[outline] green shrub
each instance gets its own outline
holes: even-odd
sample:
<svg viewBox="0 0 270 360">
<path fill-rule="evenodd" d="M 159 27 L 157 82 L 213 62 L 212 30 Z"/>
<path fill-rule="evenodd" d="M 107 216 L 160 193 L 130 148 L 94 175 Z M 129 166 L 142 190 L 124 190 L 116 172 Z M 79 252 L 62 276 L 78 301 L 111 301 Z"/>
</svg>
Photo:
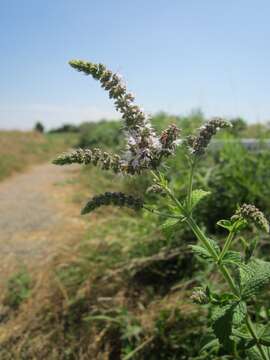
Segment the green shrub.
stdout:
<svg viewBox="0 0 270 360">
<path fill-rule="evenodd" d="M 18 309 L 22 302 L 26 300 L 30 295 L 31 293 L 32 281 L 30 276 L 28 272 L 24 269 L 22 269 L 22 270 L 17 273 L 16 273 L 8 280 L 7 284 L 7 288 L 4 300 L 4 304 L 9 307 L 13 309 Z"/>
</svg>

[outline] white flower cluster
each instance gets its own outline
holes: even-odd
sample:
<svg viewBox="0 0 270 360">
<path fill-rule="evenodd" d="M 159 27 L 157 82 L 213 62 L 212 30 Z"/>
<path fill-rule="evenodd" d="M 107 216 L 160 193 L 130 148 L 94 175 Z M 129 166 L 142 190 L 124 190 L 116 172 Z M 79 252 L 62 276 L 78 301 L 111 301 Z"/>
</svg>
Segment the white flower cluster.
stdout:
<svg viewBox="0 0 270 360">
<path fill-rule="evenodd" d="M 127 139 L 127 147 L 123 161 L 126 161 L 127 172 L 132 174 L 139 173 L 144 169 L 150 168 L 155 169 L 160 163 L 163 156 L 167 156 L 171 154 L 177 145 L 177 138 L 179 131 L 176 127 L 172 126 L 167 130 L 159 138 L 152 127 L 150 119 L 141 108 L 134 104 L 134 96 L 128 92 L 119 74 L 114 74 L 102 64 L 96 64 L 88 62 L 74 60 L 69 63 L 75 69 L 93 77 L 95 79 L 100 81 L 102 87 L 109 92 L 109 96 L 114 99 L 116 108 L 122 114 L 122 118 L 124 122 L 124 128 Z M 167 135 L 168 141 L 163 141 Z"/>
</svg>

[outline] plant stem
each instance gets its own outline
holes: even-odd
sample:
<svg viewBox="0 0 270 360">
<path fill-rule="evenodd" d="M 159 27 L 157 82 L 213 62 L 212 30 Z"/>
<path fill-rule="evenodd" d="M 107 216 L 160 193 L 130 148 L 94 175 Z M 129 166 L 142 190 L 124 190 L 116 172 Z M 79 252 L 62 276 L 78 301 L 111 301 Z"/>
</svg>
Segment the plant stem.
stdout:
<svg viewBox="0 0 270 360">
<path fill-rule="evenodd" d="M 208 239 L 200 229 L 196 223 L 192 218 L 187 218 L 187 222 L 198 239 L 198 240 L 202 242 L 203 244 L 214 257 L 216 253 L 217 260 L 219 260 L 219 258 Z M 238 290 L 231 276 L 229 271 L 226 266 L 222 264 L 217 261 L 217 265 L 223 276 L 227 282 L 231 289 L 234 294 L 235 295 L 240 299 L 239 295 L 240 295 Z M 250 318 L 248 314 L 247 313 L 246 319 L 245 319 L 247 327 L 251 335 L 254 339 L 256 341 L 256 345 L 261 355 L 263 360 L 269 360 L 268 357 L 260 343 L 259 343 L 257 335 Z"/>
<path fill-rule="evenodd" d="M 235 232 L 234 231 L 230 231 L 230 232 L 226 240 L 223 248 L 219 257 L 219 261 L 221 261 L 229 248 L 230 248 L 231 243 L 234 237 Z"/>
<path fill-rule="evenodd" d="M 214 247 L 207 237 L 194 220 L 191 215 L 191 198 L 193 182 L 193 177 L 194 173 L 195 163 L 193 162 L 191 166 L 191 169 L 189 178 L 187 199 L 187 208 L 179 201 L 168 186 L 164 184 L 160 183 L 160 184 L 168 195 L 173 201 L 179 209 L 181 214 L 185 216 L 185 220 L 197 238 L 204 246 L 216 261 L 218 267 L 223 276 L 233 293 L 240 301 L 241 297 L 238 289 L 229 271 L 225 265 L 221 263 L 223 257 L 229 248 L 233 239 L 234 231 L 231 231 L 220 254 L 219 255 Z M 248 314 L 247 314 L 245 319 L 247 327 L 251 335 L 256 342 L 256 345 L 261 355 L 263 360 L 269 360 L 268 357 L 260 343 L 259 343 L 257 335 L 250 318 Z M 154 176 L 158 181 L 162 179 L 156 174 L 152 172 Z"/>
<path fill-rule="evenodd" d="M 179 209 L 181 214 L 185 213 L 184 212 L 184 208 L 183 206 L 173 193 L 170 188 L 161 182 L 161 180 L 160 176 L 153 171 L 151 172 L 155 179 L 160 182 L 160 185 L 167 194 L 177 206 Z"/>
<path fill-rule="evenodd" d="M 178 219 L 180 221 L 182 217 L 180 216 L 176 216 L 166 213 L 159 212 L 158 210 L 150 208 L 146 206 L 143 206 L 144 209 L 150 212 L 158 215 L 162 217 L 169 218 Z"/>
<path fill-rule="evenodd" d="M 223 276 L 226 280 L 233 292 L 238 298 L 239 296 L 239 292 L 226 266 L 219 263 L 219 257 L 216 251 L 213 247 L 209 240 L 202 231 L 196 223 L 193 218 L 190 217 L 186 220 L 192 230 L 198 239 L 206 248 L 216 261 L 217 265 L 221 272 Z"/>
<path fill-rule="evenodd" d="M 187 205 L 189 213 L 191 212 L 192 208 L 192 199 L 191 194 L 192 196 L 193 180 L 195 165 L 195 164 L 196 163 L 192 162 L 190 168 L 189 180 L 188 184 L 187 195 Z"/>
<path fill-rule="evenodd" d="M 196 223 L 192 217 L 188 216 L 186 219 L 186 221 L 198 239 L 198 240 L 202 242 L 202 243 L 209 252 L 213 257 L 217 262 L 218 260 L 218 255 L 216 251 L 212 245 L 209 241 L 209 240 L 202 231 Z"/>
<path fill-rule="evenodd" d="M 248 329 L 250 333 L 256 342 L 257 347 L 261 355 L 263 360 L 269 360 L 268 356 L 265 352 L 262 346 L 259 342 L 259 340 L 255 329 L 249 316 L 247 314 L 245 321 Z"/>
<path fill-rule="evenodd" d="M 123 360 L 128 360 L 133 358 L 133 356 L 141 350 L 148 344 L 153 341 L 154 337 L 155 336 L 153 336 L 149 338 L 142 343 L 136 348 L 123 358 Z"/>
</svg>

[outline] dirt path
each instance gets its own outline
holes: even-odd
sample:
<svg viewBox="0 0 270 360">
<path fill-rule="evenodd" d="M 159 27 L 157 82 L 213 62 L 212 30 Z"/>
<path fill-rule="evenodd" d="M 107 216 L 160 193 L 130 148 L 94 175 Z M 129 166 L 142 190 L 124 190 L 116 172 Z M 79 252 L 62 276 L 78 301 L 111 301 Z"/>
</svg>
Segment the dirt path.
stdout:
<svg viewBox="0 0 270 360">
<path fill-rule="evenodd" d="M 80 237 L 85 227 L 85 222 L 79 215 L 79 208 L 70 202 L 74 191 L 74 184 L 78 171 L 78 167 L 59 167 L 49 164 L 44 164 L 32 168 L 23 174 L 13 176 L 0 184 L 0 254 L 1 258 L 0 267 L 0 277 L 8 274 L 13 267 L 19 264 L 24 264 L 32 266 L 41 266 L 53 256 L 62 247 L 68 244 L 76 238 Z"/>
</svg>

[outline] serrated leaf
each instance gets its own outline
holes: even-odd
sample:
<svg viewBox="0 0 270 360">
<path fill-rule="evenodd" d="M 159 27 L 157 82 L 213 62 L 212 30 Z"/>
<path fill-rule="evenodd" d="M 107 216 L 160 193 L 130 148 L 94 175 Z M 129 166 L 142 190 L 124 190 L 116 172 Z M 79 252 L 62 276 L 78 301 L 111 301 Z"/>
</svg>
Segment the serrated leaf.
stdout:
<svg viewBox="0 0 270 360">
<path fill-rule="evenodd" d="M 263 330 L 259 340 L 261 344 L 269 347 L 270 345 L 270 324 L 267 324 Z"/>
<path fill-rule="evenodd" d="M 220 248 L 216 241 L 212 239 L 208 238 L 208 242 L 212 245 L 213 248 L 219 256 L 220 253 Z"/>
<path fill-rule="evenodd" d="M 219 347 L 219 343 L 218 339 L 212 339 L 200 349 L 200 353 L 202 353 L 206 351 L 209 351 L 210 349 L 217 348 Z"/>
<path fill-rule="evenodd" d="M 258 294 L 266 285 L 270 283 L 270 262 L 267 262 L 257 259 L 253 260 L 246 265 L 242 264 L 240 270 L 240 275 L 241 281 L 242 291 L 241 291 L 243 299 L 248 299 L 254 295 Z"/>
<path fill-rule="evenodd" d="M 248 356 L 248 359 L 251 360 L 262 360 L 261 353 L 260 355 L 259 351 L 256 351 L 258 350 L 253 348 L 251 349 L 250 349 L 246 352 Z"/>
<path fill-rule="evenodd" d="M 205 197 L 211 193 L 209 191 L 205 191 L 201 189 L 195 189 L 197 190 L 193 190 L 191 194 L 191 207 L 192 209 L 195 208 L 198 203 Z"/>
<path fill-rule="evenodd" d="M 241 331 L 237 329 L 233 329 L 233 335 L 234 335 L 240 338 L 241 339 L 248 340 L 252 340 L 253 338 L 249 332 L 248 332 L 246 328 Z M 243 331 L 246 330 L 245 332 Z"/>
<path fill-rule="evenodd" d="M 242 264 L 243 261 L 240 253 L 235 251 L 227 251 L 222 259 L 222 263 L 227 264 L 239 265 Z"/>
<path fill-rule="evenodd" d="M 253 348 L 246 351 L 247 357 L 248 355 L 248 360 L 262 360 L 262 357 L 260 353 L 257 349 L 253 347 Z M 267 348 L 265 347 L 263 347 L 263 349 L 266 353 L 268 357 L 269 356 L 269 352 Z"/>
<path fill-rule="evenodd" d="M 232 328 L 233 312 L 230 305 L 221 308 L 220 307 L 215 309 L 213 313 L 212 319 L 213 321 L 212 327 L 215 335 L 218 339 L 220 344 L 226 349 L 229 350 L 233 348 L 233 342 L 230 338 L 230 337 L 232 333 Z"/>
<path fill-rule="evenodd" d="M 172 218 L 168 218 L 161 226 L 162 229 L 165 229 L 169 227 L 175 226 L 179 221 L 179 219 Z"/>
<path fill-rule="evenodd" d="M 190 245 L 190 247 L 194 253 L 195 253 L 204 259 L 207 259 L 212 261 L 215 262 L 216 260 L 208 250 L 202 246 L 198 245 Z M 217 254 L 218 256 L 220 253 L 220 249 L 217 243 L 213 240 L 209 238 L 208 237 L 208 241 Z"/>
<path fill-rule="evenodd" d="M 238 350 L 246 350 L 252 348 L 256 343 L 256 339 L 253 338 L 245 324 L 243 324 L 239 329 L 239 326 L 236 330 L 235 327 L 232 332 L 233 336 L 239 339 L 239 341 L 237 341 L 237 346 Z"/>
<path fill-rule="evenodd" d="M 234 294 L 232 293 L 224 293 L 220 295 L 221 294 L 214 293 L 209 291 L 208 297 L 209 297 L 211 303 L 215 305 L 223 306 L 227 305 L 231 303 L 236 299 Z"/>
<path fill-rule="evenodd" d="M 233 324 L 235 326 L 239 326 L 243 321 L 244 320 L 247 313 L 247 310 L 246 303 L 241 301 L 234 307 Z"/>
<path fill-rule="evenodd" d="M 189 247 L 191 248 L 194 253 L 204 259 L 206 259 L 213 260 L 213 259 L 212 255 L 208 252 L 208 250 L 201 246 L 197 245 L 190 245 Z"/>
<path fill-rule="evenodd" d="M 233 342 L 230 337 L 232 334 L 233 326 L 238 326 L 242 323 L 245 318 L 246 314 L 246 304 L 243 302 L 235 302 L 224 306 L 216 308 L 213 314 L 212 321 L 213 319 L 213 325 L 212 325 L 214 332 L 220 343 L 227 349 L 231 349 Z"/>
</svg>

